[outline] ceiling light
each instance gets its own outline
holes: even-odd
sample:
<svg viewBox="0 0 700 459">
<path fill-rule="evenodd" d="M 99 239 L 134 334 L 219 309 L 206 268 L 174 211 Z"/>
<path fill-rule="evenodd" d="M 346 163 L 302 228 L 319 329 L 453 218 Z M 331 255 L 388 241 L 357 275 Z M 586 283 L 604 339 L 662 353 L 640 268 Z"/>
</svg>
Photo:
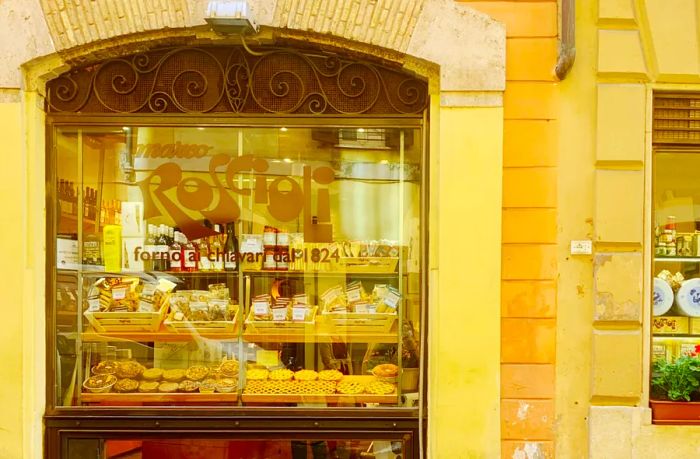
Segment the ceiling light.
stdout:
<svg viewBox="0 0 700 459">
<path fill-rule="evenodd" d="M 287 163 L 291 163 L 294 161 L 289 158 L 284 158 L 283 161 Z"/>
<path fill-rule="evenodd" d="M 289 130 L 285 127 L 281 127 L 280 130 L 282 132 L 286 132 Z"/>
</svg>

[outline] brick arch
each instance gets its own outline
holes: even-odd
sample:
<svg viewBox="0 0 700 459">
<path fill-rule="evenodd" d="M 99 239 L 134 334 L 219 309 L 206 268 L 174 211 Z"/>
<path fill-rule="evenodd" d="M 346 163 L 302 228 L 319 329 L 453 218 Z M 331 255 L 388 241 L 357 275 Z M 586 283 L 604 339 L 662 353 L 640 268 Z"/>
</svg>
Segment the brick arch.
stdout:
<svg viewBox="0 0 700 459">
<path fill-rule="evenodd" d="M 302 2 L 291 0 L 251 0 L 251 8 L 262 29 L 258 39 L 267 40 L 279 37 L 324 43 L 330 46 L 370 53 L 380 52 L 384 58 L 412 67 L 438 65 L 440 89 L 444 91 L 503 91 L 505 84 L 505 31 L 502 25 L 484 14 L 450 0 L 369 0 L 359 5 L 353 0 L 313 0 Z M 70 65 L 99 57 L 107 57 L 118 49 L 151 46 L 155 43 L 172 43 L 181 40 L 223 40 L 209 31 L 204 21 L 207 0 L 172 0 L 165 2 L 142 0 L 121 0 L 67 1 L 39 0 L 55 50 L 62 60 Z"/>
</svg>

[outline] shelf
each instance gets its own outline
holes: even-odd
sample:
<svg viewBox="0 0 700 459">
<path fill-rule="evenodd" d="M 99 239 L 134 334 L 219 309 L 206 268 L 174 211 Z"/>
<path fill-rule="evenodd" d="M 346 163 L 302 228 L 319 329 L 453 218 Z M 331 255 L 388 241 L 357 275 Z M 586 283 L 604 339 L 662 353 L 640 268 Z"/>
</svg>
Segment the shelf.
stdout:
<svg viewBox="0 0 700 459">
<path fill-rule="evenodd" d="M 398 332 L 395 330 L 391 332 L 383 333 L 374 332 L 372 333 L 341 333 L 317 332 L 313 334 L 294 333 L 243 333 L 243 339 L 248 342 L 261 343 L 334 343 L 338 342 L 347 343 L 398 343 Z"/>
<path fill-rule="evenodd" d="M 384 273 L 376 273 L 370 272 L 366 273 L 339 271 L 288 271 L 266 270 L 243 270 L 243 275 L 262 276 L 293 277 L 302 277 L 306 276 L 311 277 L 337 277 L 341 276 L 358 277 L 395 278 L 400 274 L 396 272 Z"/>
<path fill-rule="evenodd" d="M 257 403 L 266 404 L 289 403 L 320 403 L 344 405 L 352 405 L 362 403 L 393 404 L 398 404 L 398 394 L 380 395 L 365 394 L 349 395 L 337 394 L 301 395 L 289 394 L 291 395 L 273 394 L 244 394 L 240 396 L 243 403 Z"/>
<path fill-rule="evenodd" d="M 132 271 L 108 272 L 101 270 L 82 269 L 77 271 L 85 277 L 102 277 L 106 276 L 121 277 L 146 275 L 152 277 L 194 277 L 213 278 L 234 277 L 239 273 L 225 271 L 221 272 L 205 271 L 188 272 L 166 271 Z M 74 270 L 58 270 L 60 271 L 77 272 Z"/>
<path fill-rule="evenodd" d="M 672 333 L 657 334 L 659 333 L 651 335 L 653 339 L 660 339 L 677 338 L 675 339 L 682 338 L 691 338 L 700 339 L 700 334 L 683 333 L 671 334 Z"/>
<path fill-rule="evenodd" d="M 687 262 L 700 263 L 700 257 L 655 257 L 654 260 L 656 262 Z"/>
<path fill-rule="evenodd" d="M 234 403 L 238 401 L 238 393 L 177 393 L 93 393 L 82 392 L 81 395 L 81 401 L 85 403 L 105 403 L 109 404 L 132 403 L 190 403 L 205 402 Z"/>
<path fill-rule="evenodd" d="M 208 339 L 224 341 L 234 341 L 238 339 L 238 333 L 204 333 L 192 332 L 174 333 L 164 329 L 157 332 L 110 332 L 100 333 L 92 329 L 81 334 L 82 342 L 100 342 L 121 341 L 144 342 L 174 342 L 191 341 L 199 339 Z"/>
</svg>

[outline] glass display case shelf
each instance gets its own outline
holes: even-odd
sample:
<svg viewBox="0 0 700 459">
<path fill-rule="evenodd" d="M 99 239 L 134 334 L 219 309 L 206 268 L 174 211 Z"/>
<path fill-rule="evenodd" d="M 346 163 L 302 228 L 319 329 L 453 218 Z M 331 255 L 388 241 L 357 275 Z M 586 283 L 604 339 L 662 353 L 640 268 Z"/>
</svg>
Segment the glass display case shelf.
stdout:
<svg viewBox="0 0 700 459">
<path fill-rule="evenodd" d="M 239 396 L 238 392 L 226 393 L 140 393 L 136 392 L 132 393 L 115 393 L 111 392 L 103 393 L 88 393 L 84 392 L 80 395 L 83 403 L 98 404 L 104 403 L 109 405 L 126 403 L 151 404 L 176 403 L 198 403 L 211 402 L 219 404 L 222 403 L 237 403 Z"/>
<path fill-rule="evenodd" d="M 296 277 L 337 277 L 342 276 L 362 278 L 394 278 L 400 274 L 396 272 L 383 273 L 348 271 L 279 271 L 265 270 L 243 270 L 243 275 L 258 276 L 263 276 Z"/>
<path fill-rule="evenodd" d="M 99 269 L 83 268 L 76 270 L 61 269 L 61 271 L 73 273 L 79 272 L 85 277 L 123 277 L 127 276 L 146 277 L 151 277 L 155 278 L 160 277 L 209 277 L 213 278 L 234 277 L 238 275 L 238 272 L 232 271 L 195 271 L 191 272 L 181 271 L 131 271 L 109 272 Z"/>
<path fill-rule="evenodd" d="M 238 333 L 204 333 L 194 330 L 190 332 L 181 331 L 176 333 L 167 330 L 163 330 L 155 332 L 106 332 L 102 333 L 94 330 L 90 330 L 81 334 L 82 342 L 108 342 L 119 341 L 148 342 L 174 342 L 191 341 L 199 339 L 206 339 L 222 341 L 236 341 L 239 337 Z"/>
<path fill-rule="evenodd" d="M 248 342 L 261 343 L 398 343 L 398 333 L 395 329 L 393 332 L 381 333 L 377 332 L 373 333 L 335 333 L 319 331 L 313 334 L 267 333 L 255 333 L 247 332 L 242 335 L 243 339 Z"/>
<path fill-rule="evenodd" d="M 700 257 L 655 257 L 654 260 L 656 262 L 681 262 L 696 263 L 700 263 Z"/>
<path fill-rule="evenodd" d="M 366 394 L 350 395 L 339 394 L 299 395 L 271 394 L 244 394 L 240 396 L 243 403 L 278 404 L 290 403 L 297 404 L 301 404 L 305 403 L 341 405 L 355 406 L 357 404 L 398 404 L 398 397 L 396 394 L 382 395 Z"/>
<path fill-rule="evenodd" d="M 700 339 L 700 334 L 684 333 L 657 333 L 652 336 L 652 340 L 663 340 L 671 338 L 672 339 Z"/>
</svg>

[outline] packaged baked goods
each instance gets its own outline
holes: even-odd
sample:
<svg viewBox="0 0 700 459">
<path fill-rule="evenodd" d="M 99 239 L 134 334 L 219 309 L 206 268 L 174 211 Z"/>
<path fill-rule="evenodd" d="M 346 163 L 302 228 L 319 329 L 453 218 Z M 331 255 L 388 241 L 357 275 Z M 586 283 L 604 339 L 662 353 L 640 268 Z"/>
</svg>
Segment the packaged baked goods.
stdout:
<svg viewBox="0 0 700 459">
<path fill-rule="evenodd" d="M 185 378 L 185 370 L 181 369 L 168 369 L 163 372 L 162 377 L 165 381 L 172 382 L 178 382 Z"/>
<path fill-rule="evenodd" d="M 251 307 L 253 311 L 253 314 L 256 320 L 271 320 L 271 296 L 266 294 L 253 297 Z"/>
<path fill-rule="evenodd" d="M 316 371 L 312 370 L 303 369 L 294 373 L 294 379 L 300 381 L 313 381 L 317 379 L 319 375 Z"/>
<path fill-rule="evenodd" d="M 160 380 L 163 374 L 163 370 L 159 368 L 150 368 L 145 370 L 144 370 L 141 376 L 145 380 L 156 381 Z"/>
<path fill-rule="evenodd" d="M 158 388 L 158 392 L 166 393 L 170 393 L 175 392 L 178 390 L 178 383 L 176 382 L 163 382 L 159 384 Z"/>
<path fill-rule="evenodd" d="M 114 375 L 108 374 L 96 374 L 86 379 L 83 384 L 83 387 L 90 392 L 97 393 L 109 392 L 114 385 L 117 381 L 117 379 Z"/>
<path fill-rule="evenodd" d="M 199 365 L 195 365 L 188 368 L 185 373 L 185 377 L 190 380 L 197 381 L 203 379 L 208 375 L 209 371 L 207 367 Z"/>
<path fill-rule="evenodd" d="M 138 387 L 138 391 L 142 393 L 150 393 L 155 392 L 158 390 L 159 382 L 157 381 L 152 381 L 144 380 L 140 382 Z"/>
<path fill-rule="evenodd" d="M 116 392 L 126 393 L 133 392 L 137 390 L 139 386 L 139 381 L 129 378 L 124 378 L 116 381 L 113 388 Z"/>
<path fill-rule="evenodd" d="M 193 392 L 197 391 L 199 386 L 197 382 L 187 379 L 185 379 L 178 384 L 178 390 L 182 392 Z"/>
<path fill-rule="evenodd" d="M 115 373 L 118 378 L 137 378 L 143 373 L 144 369 L 142 365 L 135 361 L 125 361 L 121 362 L 118 362 L 117 368 Z"/>
</svg>

